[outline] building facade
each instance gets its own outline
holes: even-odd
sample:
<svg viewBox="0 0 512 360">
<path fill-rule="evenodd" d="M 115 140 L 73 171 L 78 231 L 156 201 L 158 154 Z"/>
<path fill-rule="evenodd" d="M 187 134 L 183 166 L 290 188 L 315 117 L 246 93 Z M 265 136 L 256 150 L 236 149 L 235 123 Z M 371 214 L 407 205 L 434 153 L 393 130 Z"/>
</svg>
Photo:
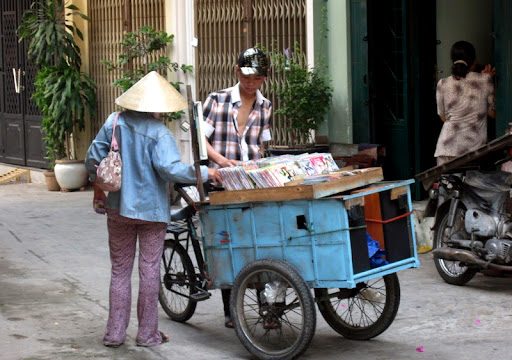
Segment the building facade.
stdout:
<svg viewBox="0 0 512 360">
<path fill-rule="evenodd" d="M 505 0 L 482 1 L 478 0 L 425 1 L 403 0 L 205 0 L 117 0 L 106 2 L 99 0 L 73 0 L 90 17 L 90 21 L 75 20 L 85 33 L 85 41 L 81 43 L 84 70 L 92 75 L 98 85 L 99 114 L 76 139 L 81 157 L 109 112 L 115 110 L 113 101 L 120 93 L 111 86 L 112 77 L 101 63 L 102 59 L 115 58 L 121 50 L 122 33 L 147 24 L 174 35 L 174 44 L 169 54 L 175 62 L 194 65 L 193 74 L 173 73 L 174 79 L 191 86 L 194 99 L 203 101 L 209 91 L 232 85 L 235 81 L 233 68 L 238 52 L 243 48 L 257 44 L 266 48 L 284 49 L 298 43 L 305 52 L 311 66 L 321 58 L 327 63 L 334 93 L 331 110 L 318 134 L 328 137 L 329 143 L 342 144 L 366 143 L 383 145 L 386 150 L 384 166 L 385 177 L 389 179 L 409 178 L 435 164 L 433 155 L 441 124 L 436 114 L 435 87 L 438 80 L 450 73 L 449 48 L 455 40 L 468 40 L 476 46 L 479 63 L 492 63 L 497 69 L 497 120 L 490 123 L 490 139 L 503 134 L 512 117 L 512 104 L 507 100 L 512 94 L 512 81 L 510 73 L 512 26 L 508 20 L 512 15 L 512 4 Z M 25 88 L 30 90 L 30 66 L 24 64 L 23 45 L 16 45 L 14 30 L 24 8 L 30 1 L 2 1 L 2 32 L 4 36 L 1 67 L 2 98 L 0 112 L 0 161 L 15 164 L 44 167 L 37 111 L 30 103 L 30 92 L 14 94 L 14 78 L 11 70 L 23 68 Z M 170 125 L 178 140 L 184 159 L 191 161 L 190 136 L 177 122 Z M 274 119 L 275 141 L 285 144 L 285 121 Z M 275 80 L 271 77 L 263 91 L 278 105 L 278 99 L 272 98 L 272 86 Z M 327 28 L 327 37 L 321 34 L 319 28 Z"/>
</svg>

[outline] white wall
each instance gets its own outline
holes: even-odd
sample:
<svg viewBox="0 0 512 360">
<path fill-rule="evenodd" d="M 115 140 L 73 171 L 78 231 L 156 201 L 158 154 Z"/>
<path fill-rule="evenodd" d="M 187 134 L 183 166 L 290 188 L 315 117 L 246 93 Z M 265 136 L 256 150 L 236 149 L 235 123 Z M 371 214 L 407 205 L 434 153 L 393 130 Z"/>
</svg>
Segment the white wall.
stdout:
<svg viewBox="0 0 512 360">
<path fill-rule="evenodd" d="M 328 12 L 328 63 L 329 69 L 332 79 L 333 92 L 332 105 L 328 118 L 328 134 L 330 142 L 341 143 L 352 143 L 353 132 L 352 119 L 351 72 L 350 62 L 351 50 L 349 8 L 350 4 L 348 0 L 325 1 Z"/>
<path fill-rule="evenodd" d="M 483 64 L 492 63 L 493 56 L 492 51 L 493 40 L 491 35 L 492 31 L 493 7 L 493 1 L 483 0 L 437 0 L 437 38 L 440 42 L 437 49 L 438 79 L 450 75 L 451 71 L 450 49 L 453 43 L 460 40 L 470 41 L 476 47 L 477 62 Z"/>
<path fill-rule="evenodd" d="M 195 47 L 193 44 L 195 36 L 194 29 L 194 1 L 170 0 L 166 0 L 165 4 L 166 24 L 166 31 L 170 34 L 174 34 L 174 45 L 171 50 L 171 60 L 181 64 L 195 65 Z M 179 148 L 181 153 L 182 161 L 189 163 L 193 163 L 191 143 L 191 131 L 185 132 L 181 130 L 179 121 L 174 121 L 170 126 L 171 130 L 175 136 Z M 185 84 L 190 84 L 192 88 L 192 93 L 195 100 L 195 72 L 189 75 L 184 75 L 181 71 L 170 75 L 173 79 L 181 82 Z M 183 84 L 181 93 L 186 97 L 185 87 Z M 188 109 L 184 119 L 188 120 Z"/>
</svg>

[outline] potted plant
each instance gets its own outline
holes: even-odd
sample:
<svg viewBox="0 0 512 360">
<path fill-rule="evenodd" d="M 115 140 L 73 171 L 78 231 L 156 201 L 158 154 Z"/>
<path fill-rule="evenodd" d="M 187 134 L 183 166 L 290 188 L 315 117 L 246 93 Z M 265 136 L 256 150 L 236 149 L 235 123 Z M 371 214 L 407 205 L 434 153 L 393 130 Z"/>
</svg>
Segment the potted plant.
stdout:
<svg viewBox="0 0 512 360">
<path fill-rule="evenodd" d="M 325 116 L 330 109 L 332 96 L 332 87 L 324 66 L 309 67 L 300 48 L 296 47 L 294 51 L 287 50 L 283 53 L 272 53 L 272 60 L 276 75 L 277 81 L 274 87 L 275 94 L 278 100 L 278 105 L 274 114 L 283 116 L 289 127 L 289 136 L 292 147 L 310 147 L 314 145 L 313 131 L 316 131 L 325 120 Z"/>
<path fill-rule="evenodd" d="M 193 69 L 192 65 L 173 63 L 168 55 L 164 55 L 172 44 L 175 36 L 164 31 L 158 31 L 149 26 L 143 26 L 136 31 L 125 33 L 121 44 L 123 51 L 118 57 L 116 61 L 106 60 L 102 60 L 108 71 L 117 71 L 121 76 L 114 81 L 113 85 L 121 89 L 123 92 L 127 90 L 150 71 L 156 71 L 167 76 L 167 72 L 175 72 L 180 71 L 185 74 L 192 73 Z M 185 111 L 183 111 L 166 114 L 163 118 L 166 120 L 180 120 Z M 178 81 L 170 83 L 179 91 L 182 83 Z M 187 124 L 182 124 L 182 129 L 188 129 Z"/>
<path fill-rule="evenodd" d="M 29 10 L 24 13 L 18 32 L 20 40 L 28 40 L 28 57 L 38 68 L 34 84 L 35 88 L 32 98 L 42 114 L 42 128 L 50 170 L 55 168 L 57 180 L 62 189 L 75 189 L 84 186 L 87 182 L 87 175 L 83 161 L 76 160 L 72 137 L 74 133 L 84 129 L 86 116 L 94 116 L 96 109 L 96 88 L 92 79 L 80 71 L 81 62 L 80 49 L 74 40 L 75 35 L 83 39 L 80 29 L 76 27 L 73 17 L 78 16 L 88 21 L 87 16 L 80 12 L 79 8 L 72 4 L 68 4 L 63 0 L 34 0 Z"/>
<path fill-rule="evenodd" d="M 150 26 L 143 26 L 135 31 L 124 34 L 123 39 L 121 43 L 123 51 L 120 53 L 115 61 L 107 59 L 102 60 L 102 64 L 105 65 L 108 71 L 115 71 L 115 73 L 121 75 L 112 83 L 123 92 L 127 90 L 150 71 L 156 71 L 166 76 L 168 72 L 176 72 L 180 71 L 185 75 L 193 72 L 193 65 L 181 64 L 172 61 L 168 55 L 169 49 L 172 45 L 174 40 L 174 35 L 163 31 L 159 31 Z M 161 119 L 165 120 L 168 126 L 170 121 L 175 120 L 179 120 L 181 130 L 187 132 L 190 128 L 190 124 L 183 116 L 185 111 L 179 111 L 166 114 L 162 114 Z M 180 196 L 176 194 L 175 190 L 171 187 L 171 197 L 173 204 Z M 183 83 L 178 81 L 173 82 L 169 82 L 179 91 L 180 87 Z"/>
</svg>

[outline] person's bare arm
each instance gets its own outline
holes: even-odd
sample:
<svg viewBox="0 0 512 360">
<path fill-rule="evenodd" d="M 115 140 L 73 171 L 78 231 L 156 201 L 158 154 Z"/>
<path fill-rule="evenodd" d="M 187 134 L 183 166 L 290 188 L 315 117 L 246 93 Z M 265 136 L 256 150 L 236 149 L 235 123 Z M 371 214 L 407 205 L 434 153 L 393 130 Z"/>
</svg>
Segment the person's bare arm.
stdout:
<svg viewBox="0 0 512 360">
<path fill-rule="evenodd" d="M 221 183 L 221 179 L 222 180 L 217 169 L 208 168 L 208 179 L 212 180 L 217 183 Z"/>
<path fill-rule="evenodd" d="M 238 162 L 239 161 L 228 159 L 215 150 L 211 144 L 207 141 L 206 143 L 207 149 L 207 154 L 209 159 L 217 164 L 221 167 L 237 166 Z"/>
<path fill-rule="evenodd" d="M 267 148 L 268 150 L 269 145 L 269 141 L 265 141 L 260 144 L 259 152 L 261 157 L 265 157 L 266 153 Z"/>
<path fill-rule="evenodd" d="M 496 118 L 496 111 L 494 107 L 489 107 L 487 115 L 491 118 L 494 119 Z"/>
</svg>

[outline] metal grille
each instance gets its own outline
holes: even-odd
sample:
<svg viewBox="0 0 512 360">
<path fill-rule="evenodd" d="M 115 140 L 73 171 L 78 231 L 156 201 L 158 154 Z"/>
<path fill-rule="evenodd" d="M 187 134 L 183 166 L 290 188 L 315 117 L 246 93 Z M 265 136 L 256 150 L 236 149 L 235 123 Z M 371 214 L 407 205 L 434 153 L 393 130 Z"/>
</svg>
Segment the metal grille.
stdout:
<svg viewBox="0 0 512 360">
<path fill-rule="evenodd" d="M 165 29 L 164 0 L 135 0 L 127 1 L 132 4 L 125 13 L 125 6 L 126 0 L 113 0 L 109 1 L 99 0 L 89 0 L 90 30 L 90 73 L 97 85 L 97 96 L 98 104 L 97 117 L 91 123 L 91 134 L 96 134 L 108 115 L 115 110 L 114 99 L 120 95 L 120 90 L 112 85 L 113 81 L 120 76 L 120 72 L 116 71 L 109 72 L 101 62 L 103 60 L 115 61 L 122 51 L 121 42 L 126 26 L 131 27 L 131 31 L 135 31 L 146 25 L 161 31 Z M 141 64 L 133 64 L 138 67 Z M 125 19 L 127 13 L 129 18 Z"/>
<path fill-rule="evenodd" d="M 25 65 L 25 69 L 24 84 L 25 88 L 24 93 L 25 98 L 24 105 L 24 113 L 28 115 L 40 115 L 40 111 L 32 100 L 32 95 L 35 90 L 34 82 L 35 80 L 35 76 L 37 72 L 37 66 L 33 65 L 27 58 Z M 26 42 L 24 47 L 26 50 Z"/>
<path fill-rule="evenodd" d="M 16 32 L 17 23 L 16 4 L 14 1 L 9 1 L 4 4 L 4 9 L 2 22 L 4 39 L 4 52 L 5 80 L 5 102 L 4 112 L 14 114 L 20 113 L 20 108 L 19 95 L 14 90 L 14 79 L 12 71 L 13 67 L 16 71 L 19 67 L 17 50 L 18 48 Z"/>
<path fill-rule="evenodd" d="M 293 48 L 297 43 L 305 53 L 306 47 L 306 0 L 196 0 L 195 16 L 196 20 L 196 32 L 199 42 L 196 61 L 197 98 L 204 101 L 210 92 L 232 86 L 236 83 L 234 68 L 238 54 L 246 47 L 257 45 L 271 51 L 282 51 L 288 48 Z M 288 145 L 290 141 L 287 137 L 287 123 L 281 118 L 273 115 L 273 145 Z M 272 91 L 275 84 L 283 79 L 278 79 L 271 73 L 262 90 L 265 96 L 271 100 L 275 109 L 279 106 L 278 102 Z"/>
<path fill-rule="evenodd" d="M 34 84 L 35 78 L 38 68 L 35 64 L 33 64 L 27 56 L 25 56 L 24 77 L 23 84 L 25 88 L 23 93 L 24 99 L 23 98 L 24 115 L 41 115 L 40 111 L 37 107 L 32 99 L 33 94 L 35 89 Z M 21 9 L 29 9 L 32 2 L 31 0 L 21 0 Z M 24 40 L 21 45 L 22 45 L 22 53 L 27 55 L 29 42 Z"/>
<path fill-rule="evenodd" d="M 239 0 L 197 0 L 196 5 L 197 32 L 199 43 L 196 61 L 197 99 L 205 100 L 209 92 L 229 87 L 236 82 L 234 67 L 237 55 L 245 46 L 246 41 L 243 34 L 244 25 L 243 20 L 243 3 Z"/>
</svg>

